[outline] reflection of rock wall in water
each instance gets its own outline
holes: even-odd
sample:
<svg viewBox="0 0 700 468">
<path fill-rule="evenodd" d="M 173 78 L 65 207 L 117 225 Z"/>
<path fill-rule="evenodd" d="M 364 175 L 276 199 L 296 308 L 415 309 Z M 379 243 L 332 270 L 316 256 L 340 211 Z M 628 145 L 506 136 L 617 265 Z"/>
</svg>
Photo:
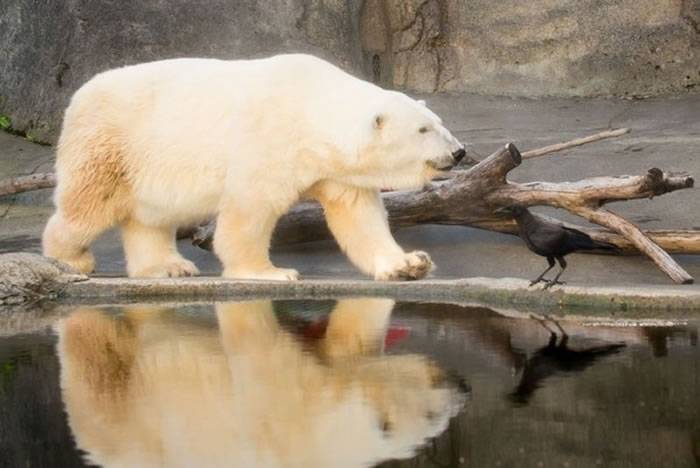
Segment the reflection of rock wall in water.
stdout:
<svg viewBox="0 0 700 468">
<path fill-rule="evenodd" d="M 289 51 L 313 52 L 384 85 L 422 92 L 452 91 L 533 96 L 552 95 L 646 95 L 691 89 L 700 83 L 700 0 L 536 0 L 531 2 L 478 0 L 372 0 L 345 2 L 338 0 L 307 0 L 233 1 L 219 0 L 135 2 L 71 0 L 64 2 L 35 2 L 4 0 L 0 6 L 0 113 L 12 115 L 15 127 L 41 139 L 56 139 L 62 112 L 74 90 L 96 72 L 125 64 L 179 56 L 202 56 L 228 59 L 254 57 Z M 186 129 L 187 115 L 181 117 Z"/>
</svg>

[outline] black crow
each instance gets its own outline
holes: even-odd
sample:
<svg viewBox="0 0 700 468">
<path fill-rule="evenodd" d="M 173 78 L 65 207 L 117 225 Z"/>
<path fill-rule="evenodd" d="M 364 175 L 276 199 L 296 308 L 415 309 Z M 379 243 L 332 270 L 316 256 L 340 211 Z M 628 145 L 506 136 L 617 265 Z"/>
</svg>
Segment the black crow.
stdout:
<svg viewBox="0 0 700 468">
<path fill-rule="evenodd" d="M 558 279 L 568 265 L 563 257 L 575 251 L 586 250 L 602 250 L 615 251 L 620 250 L 615 246 L 606 242 L 595 241 L 589 236 L 581 231 L 558 224 L 546 221 L 530 213 L 526 208 L 514 205 L 496 210 L 500 213 L 508 213 L 512 215 L 517 223 L 520 236 L 531 251 L 547 258 L 549 266 L 545 271 L 530 283 L 530 287 L 542 281 L 546 283 L 545 289 L 556 284 L 565 284 Z M 559 273 L 551 280 L 544 279 L 544 275 L 555 266 L 555 257 L 561 266 Z"/>
</svg>

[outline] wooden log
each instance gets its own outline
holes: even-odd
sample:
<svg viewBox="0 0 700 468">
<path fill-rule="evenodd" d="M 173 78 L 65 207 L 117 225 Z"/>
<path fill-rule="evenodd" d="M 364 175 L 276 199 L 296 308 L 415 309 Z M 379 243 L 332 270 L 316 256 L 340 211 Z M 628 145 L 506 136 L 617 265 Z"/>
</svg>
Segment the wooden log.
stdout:
<svg viewBox="0 0 700 468">
<path fill-rule="evenodd" d="M 0 182 L 0 196 L 4 196 L 29 191 L 54 187 L 56 183 L 56 178 L 54 173 L 38 173 L 33 175 L 21 176 L 1 181 Z"/>
<path fill-rule="evenodd" d="M 332 235 L 327 228 L 321 207 L 317 202 L 304 202 L 297 205 L 281 218 L 275 230 L 272 243 L 275 246 L 332 239 Z M 700 231 L 692 229 L 660 229 L 656 230 L 644 230 L 643 233 L 668 252 L 674 254 L 700 254 Z M 604 229 L 590 227 L 569 223 L 560 224 L 583 231 L 594 239 L 615 245 L 620 249 L 619 254 L 626 255 L 640 255 L 640 251 L 629 240 L 617 233 Z M 495 218 L 465 221 L 454 219 L 449 222 L 438 220 L 432 224 L 467 226 L 507 234 L 517 235 L 517 229 L 513 219 Z M 182 238 L 192 237 L 193 244 L 207 250 L 212 250 L 211 243 L 216 224 L 212 222 L 193 230 L 189 228 L 177 237 Z M 392 229 L 422 224 L 423 215 L 412 217 L 403 215 L 404 204 L 396 204 L 393 210 L 388 212 Z M 608 255 L 609 253 L 600 251 L 594 254 Z M 544 217 L 554 222 L 562 222 L 553 218 Z M 406 203 L 405 208 L 412 209 L 410 203 Z"/>
</svg>

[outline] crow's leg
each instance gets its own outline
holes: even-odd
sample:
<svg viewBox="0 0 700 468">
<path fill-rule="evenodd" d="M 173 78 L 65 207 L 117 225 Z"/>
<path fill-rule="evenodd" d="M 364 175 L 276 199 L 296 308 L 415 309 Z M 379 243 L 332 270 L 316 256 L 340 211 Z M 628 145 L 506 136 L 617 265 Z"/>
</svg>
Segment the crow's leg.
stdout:
<svg viewBox="0 0 700 468">
<path fill-rule="evenodd" d="M 552 316 L 548 314 L 542 315 L 543 319 L 541 319 L 537 318 L 534 314 L 530 314 L 530 317 L 535 319 L 540 320 L 543 322 L 551 322 L 560 331 L 563 336 L 567 336 L 567 333 L 556 319 L 552 318 Z M 547 329 L 550 330 L 549 326 Z"/>
<path fill-rule="evenodd" d="M 550 333 L 550 338 L 546 348 L 552 348 L 556 346 L 556 341 L 557 337 L 556 332 L 549 327 L 546 322 L 547 317 L 545 315 L 545 319 L 542 319 L 531 313 L 530 318 L 535 320 L 544 328 Z"/>
<path fill-rule="evenodd" d="M 549 318 L 550 321 L 555 324 L 555 325 L 559 330 L 561 332 L 562 336 L 568 336 L 568 335 L 561 325 L 560 326 L 559 322 L 551 318 Z"/>
<path fill-rule="evenodd" d="M 559 281 L 559 278 L 567 267 L 567 264 L 564 258 L 560 256 L 556 257 L 561 267 L 561 269 L 557 275 L 555 276 L 553 280 L 549 280 L 545 286 L 544 289 L 546 289 L 554 285 L 559 284 L 565 284 L 565 282 L 561 281 Z"/>
<path fill-rule="evenodd" d="M 561 334 L 562 337 L 560 342 L 559 345 L 560 348 L 566 348 L 566 347 L 569 337 L 565 330 L 563 328 L 559 323 L 559 322 L 555 320 L 550 317 L 547 317 L 549 321 L 553 323 L 559 330 Z"/>
<path fill-rule="evenodd" d="M 567 333 L 560 324 L 560 323 L 549 315 L 544 315 L 543 323 L 547 321 L 552 323 L 558 329 L 561 334 L 562 338 L 560 342 L 559 347 L 565 347 L 569 337 Z M 546 327 L 548 331 L 552 332 L 552 330 L 548 327 Z"/>
<path fill-rule="evenodd" d="M 548 281 L 543 279 L 545 274 L 551 270 L 555 265 L 554 257 L 547 256 L 547 260 L 549 264 L 549 267 L 542 272 L 538 277 L 530 282 L 530 286 L 532 286 L 542 281 Z"/>
</svg>

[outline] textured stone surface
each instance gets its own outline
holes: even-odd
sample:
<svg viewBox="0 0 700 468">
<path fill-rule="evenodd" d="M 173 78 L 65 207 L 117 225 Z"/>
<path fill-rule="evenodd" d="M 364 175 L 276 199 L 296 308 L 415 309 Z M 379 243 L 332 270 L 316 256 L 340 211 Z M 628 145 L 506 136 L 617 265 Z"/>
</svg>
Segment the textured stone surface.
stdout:
<svg viewBox="0 0 700 468">
<path fill-rule="evenodd" d="M 22 303 L 27 301 L 40 299 L 54 296 L 64 289 L 67 284 L 88 279 L 85 275 L 79 274 L 66 264 L 31 253 L 10 253 L 0 255 L 0 305 Z"/>
<path fill-rule="evenodd" d="M 430 279 L 412 282 L 389 282 L 361 280 L 252 281 L 199 277 L 195 278 L 156 279 L 95 278 L 66 287 L 62 295 L 69 301 L 131 301 L 164 299 L 214 300 L 238 298 L 331 298 L 352 296 L 389 297 L 406 301 L 425 301 L 436 300 L 516 307 L 521 310 L 530 308 L 559 309 L 570 307 L 590 307 L 588 313 L 606 314 L 614 311 L 618 317 L 634 309 L 630 316 L 638 317 L 646 311 L 659 310 L 674 311 L 683 316 L 700 313 L 700 290 L 678 286 L 665 286 L 652 289 L 645 287 L 592 287 L 558 286 L 550 290 L 529 286 L 529 281 L 513 278 L 486 278 L 482 277 L 453 280 Z"/>
<path fill-rule="evenodd" d="M 468 2 L 453 0 L 368 0 L 364 5 L 361 26 L 364 51 L 372 57 L 384 83 L 421 91 L 464 91 L 503 95 L 533 96 L 650 95 L 688 89 L 700 84 L 700 0 L 539 0 L 528 2 L 516 0 L 473 0 Z"/>
</svg>

